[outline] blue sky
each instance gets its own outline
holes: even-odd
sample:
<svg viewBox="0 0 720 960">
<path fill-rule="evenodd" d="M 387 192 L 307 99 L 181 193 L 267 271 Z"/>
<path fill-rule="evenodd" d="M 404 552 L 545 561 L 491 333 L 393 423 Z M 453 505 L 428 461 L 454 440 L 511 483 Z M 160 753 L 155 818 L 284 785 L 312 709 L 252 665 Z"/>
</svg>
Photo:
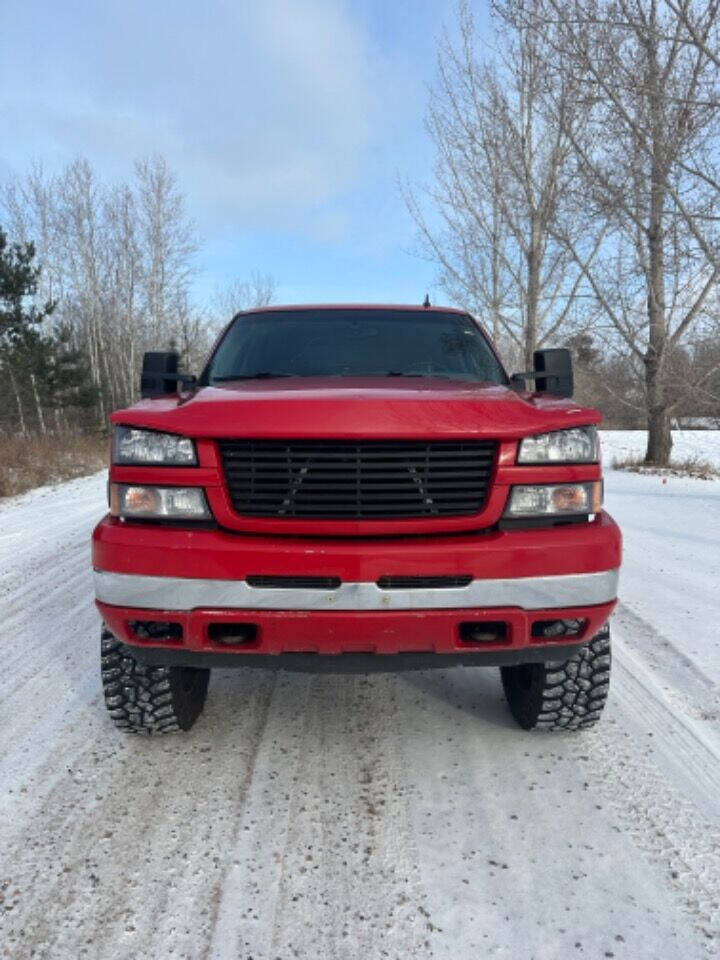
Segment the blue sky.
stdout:
<svg viewBox="0 0 720 960">
<path fill-rule="evenodd" d="M 0 0 L 0 178 L 25 171 L 38 159 L 50 171 L 81 154 L 108 180 L 130 177 L 135 158 L 161 152 L 177 175 L 202 241 L 194 293 L 200 304 L 220 285 L 258 270 L 276 277 L 280 303 L 342 300 L 416 302 L 434 285 L 435 267 L 412 255 L 414 230 L 397 188 L 398 175 L 425 182 L 431 176 L 432 152 L 423 125 L 428 86 L 434 74 L 436 43 L 444 24 L 453 24 L 454 0 L 175 0 Z M 479 20 L 486 4 L 477 0 Z"/>
</svg>

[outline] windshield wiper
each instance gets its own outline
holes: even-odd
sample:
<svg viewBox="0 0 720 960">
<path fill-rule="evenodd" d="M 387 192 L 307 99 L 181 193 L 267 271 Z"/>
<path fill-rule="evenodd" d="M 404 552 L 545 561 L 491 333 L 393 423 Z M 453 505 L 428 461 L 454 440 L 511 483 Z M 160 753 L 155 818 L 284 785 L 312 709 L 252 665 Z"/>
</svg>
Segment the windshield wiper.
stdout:
<svg viewBox="0 0 720 960">
<path fill-rule="evenodd" d="M 392 377 L 415 378 L 438 379 L 456 382 L 483 382 L 485 381 L 474 380 L 471 375 L 456 374 L 448 372 L 446 373 L 407 372 L 391 371 L 381 376 Z"/>
<path fill-rule="evenodd" d="M 371 377 L 375 376 L 386 377 L 421 378 L 427 377 L 432 378 L 447 378 L 448 374 L 431 374 L 420 372 L 389 371 L 380 373 L 347 373 L 306 375 L 321 377 Z M 215 377 L 211 377 L 211 383 L 215 383 L 244 380 L 268 379 L 277 378 L 301 377 L 305 375 L 282 372 L 263 371 L 253 374 L 242 375 L 240 374 Z"/>
<path fill-rule="evenodd" d="M 212 377 L 212 383 L 233 381 L 240 380 L 268 379 L 273 378 L 283 378 L 295 376 L 295 374 L 279 372 L 264 371 L 253 374 L 245 375 L 231 375 L 216 377 Z"/>
</svg>

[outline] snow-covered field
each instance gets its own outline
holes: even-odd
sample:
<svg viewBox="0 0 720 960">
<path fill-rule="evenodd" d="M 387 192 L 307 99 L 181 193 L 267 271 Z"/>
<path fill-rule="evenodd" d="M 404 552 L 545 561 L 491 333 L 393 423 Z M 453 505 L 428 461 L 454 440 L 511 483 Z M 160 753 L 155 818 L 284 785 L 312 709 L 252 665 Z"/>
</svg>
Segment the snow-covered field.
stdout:
<svg viewBox="0 0 720 960">
<path fill-rule="evenodd" d="M 98 671 L 98 618 L 91 601 L 88 536 L 105 507 L 105 477 L 100 474 L 0 504 L 0 610 L 3 680 L 0 686 L 0 958 L 164 960 L 170 958 L 236 960 L 339 960 L 627 958 L 631 960 L 693 960 L 720 954 L 720 482 L 607 472 L 606 503 L 624 528 L 626 548 L 619 609 L 614 618 L 615 658 L 611 700 L 601 725 L 584 735 L 526 734 L 514 726 L 504 705 L 497 670 L 452 670 L 400 676 L 336 677 L 219 671 L 213 675 L 206 712 L 189 735 L 148 740 L 124 737 L 111 727 L 101 701 Z M 675 453 L 720 461 L 720 432 L 679 436 Z M 642 434 L 604 434 L 605 459 L 642 450 Z"/>
<path fill-rule="evenodd" d="M 720 468 L 720 430 L 675 430 L 673 436 L 672 460 L 679 461 L 691 459 L 704 460 Z M 601 430 L 602 445 L 606 467 L 611 467 L 614 459 L 622 460 L 633 457 L 643 457 L 645 452 L 647 435 L 644 431 L 623 430 L 611 431 Z"/>
</svg>

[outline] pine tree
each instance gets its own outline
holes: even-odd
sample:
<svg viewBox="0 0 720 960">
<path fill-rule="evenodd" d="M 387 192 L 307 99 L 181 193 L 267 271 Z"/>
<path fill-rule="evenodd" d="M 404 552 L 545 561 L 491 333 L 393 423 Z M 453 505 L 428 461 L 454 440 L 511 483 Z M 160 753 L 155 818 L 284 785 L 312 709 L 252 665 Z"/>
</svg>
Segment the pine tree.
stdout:
<svg viewBox="0 0 720 960">
<path fill-rule="evenodd" d="M 29 332 L 36 332 L 38 326 L 53 312 L 55 304 L 49 301 L 40 309 L 27 304 L 27 299 L 35 294 L 40 273 L 40 267 L 34 265 L 35 249 L 32 243 L 21 244 L 8 242 L 5 232 L 0 226 L 0 350 L 5 351 L 12 349 L 15 344 L 23 342 Z"/>
<path fill-rule="evenodd" d="M 89 369 L 85 356 L 72 345 L 70 330 L 61 324 L 50 331 L 43 330 L 43 324 L 52 314 L 56 304 L 49 302 L 38 308 L 29 301 L 37 291 L 40 267 L 35 264 L 35 249 L 32 243 L 9 243 L 6 235 L 0 226 L 0 398 L 6 396 L 0 415 L 10 428 L 26 435 L 32 428 L 47 433 L 46 412 L 93 406 L 97 398 L 97 391 L 90 383 Z"/>
</svg>

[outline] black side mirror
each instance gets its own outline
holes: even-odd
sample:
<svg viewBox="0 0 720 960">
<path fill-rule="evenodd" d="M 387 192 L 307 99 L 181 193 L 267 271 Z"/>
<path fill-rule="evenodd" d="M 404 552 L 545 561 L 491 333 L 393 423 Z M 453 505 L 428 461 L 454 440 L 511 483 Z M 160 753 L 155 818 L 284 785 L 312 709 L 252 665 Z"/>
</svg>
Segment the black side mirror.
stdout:
<svg viewBox="0 0 720 960">
<path fill-rule="evenodd" d="M 143 358 L 140 393 L 142 398 L 152 398 L 174 393 L 184 386 L 193 386 L 197 379 L 193 376 L 178 372 L 179 355 L 173 351 L 166 352 L 145 352 Z"/>
<path fill-rule="evenodd" d="M 535 350 L 533 357 L 534 370 L 529 372 L 514 374 L 511 378 L 512 385 L 518 389 L 523 389 L 526 380 L 535 379 L 535 392 L 566 398 L 572 397 L 574 387 L 571 355 L 569 350 L 565 348 Z"/>
<path fill-rule="evenodd" d="M 572 397 L 574 388 L 571 352 L 565 348 L 539 350 L 534 352 L 534 363 L 536 387 L 536 392 L 544 392 L 555 396 L 568 398 Z"/>
<path fill-rule="evenodd" d="M 150 398 L 172 393 L 176 391 L 178 363 L 179 358 L 177 352 L 144 352 L 140 390 L 142 398 Z"/>
</svg>

